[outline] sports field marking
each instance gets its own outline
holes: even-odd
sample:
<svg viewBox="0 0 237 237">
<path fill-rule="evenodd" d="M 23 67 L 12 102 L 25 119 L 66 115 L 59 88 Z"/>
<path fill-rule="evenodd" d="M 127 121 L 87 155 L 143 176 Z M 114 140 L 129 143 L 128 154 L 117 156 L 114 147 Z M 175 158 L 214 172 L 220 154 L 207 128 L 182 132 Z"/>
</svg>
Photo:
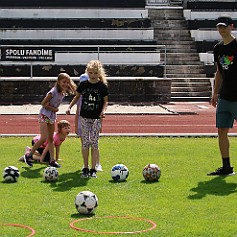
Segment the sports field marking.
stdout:
<svg viewBox="0 0 237 237">
<path fill-rule="evenodd" d="M 157 226 L 158 225 L 154 222 L 150 220 L 143 218 L 132 217 L 124 216 L 104 216 L 106 217 L 101 217 L 85 218 L 79 219 L 74 221 L 70 223 L 70 227 L 73 229 L 84 232 L 96 233 L 97 234 L 132 234 L 146 232 L 150 231 L 156 228 Z M 75 226 L 74 224 L 79 222 L 84 221 L 95 219 L 103 219 L 101 218 L 113 219 L 117 218 L 124 219 L 136 220 L 148 222 L 150 225 L 151 223 L 151 227 L 147 229 L 134 231 L 130 231 L 124 232 L 120 231 L 116 232 L 112 232 L 108 231 L 109 232 L 103 231 L 99 231 L 87 229 L 80 228 Z"/>
<path fill-rule="evenodd" d="M 0 223 L 0 225 L 5 226 L 10 226 L 23 228 L 27 229 L 31 231 L 31 234 L 26 236 L 26 237 L 30 237 L 34 235 L 35 235 L 36 231 L 32 228 L 28 226 L 19 224 L 9 223 Z"/>
</svg>

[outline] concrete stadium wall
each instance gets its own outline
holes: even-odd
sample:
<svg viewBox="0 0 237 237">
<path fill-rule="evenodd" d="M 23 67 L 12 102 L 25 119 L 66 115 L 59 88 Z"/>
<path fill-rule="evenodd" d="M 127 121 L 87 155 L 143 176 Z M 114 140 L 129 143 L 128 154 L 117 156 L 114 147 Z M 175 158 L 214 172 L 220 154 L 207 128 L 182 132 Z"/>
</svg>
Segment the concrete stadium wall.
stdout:
<svg viewBox="0 0 237 237">
<path fill-rule="evenodd" d="M 125 77 L 121 78 L 118 77 L 114 78 L 108 78 L 109 88 L 109 103 L 131 103 L 135 104 L 144 103 L 166 103 L 170 101 L 171 95 L 171 79 L 157 78 L 127 78 Z M 0 80 L 0 105 L 9 104 L 39 104 L 49 90 L 54 84 L 56 79 L 50 80 L 45 79 L 47 78 L 38 78 L 32 79 L 28 78 L 15 80 L 11 80 L 2 78 Z M 72 96 L 65 97 L 65 101 L 71 102 Z M 73 80 L 78 84 L 78 78 L 77 80 Z"/>
<path fill-rule="evenodd" d="M 98 40 L 102 39 L 132 40 L 132 39 L 137 40 L 135 39 L 144 40 L 154 40 L 154 29 L 112 29 L 108 30 L 104 29 L 75 29 L 71 30 L 65 29 L 36 29 L 38 30 L 32 29 L 7 29 L 0 31 L 0 37 L 2 40 L 7 39 L 46 39 L 51 39 L 55 38 L 60 39 L 83 39 L 81 40 L 90 39 L 98 39 Z"/>
<path fill-rule="evenodd" d="M 48 8 L 50 9 L 36 8 L 0 8 L 0 20 L 1 18 L 22 19 L 45 19 L 43 18 L 52 19 L 66 19 L 64 18 L 76 19 L 80 18 L 81 19 L 122 19 L 126 18 L 135 19 L 143 19 L 148 18 L 148 9 L 91 9 L 74 9 L 64 8 L 60 9 L 54 8 L 55 9 Z"/>
</svg>

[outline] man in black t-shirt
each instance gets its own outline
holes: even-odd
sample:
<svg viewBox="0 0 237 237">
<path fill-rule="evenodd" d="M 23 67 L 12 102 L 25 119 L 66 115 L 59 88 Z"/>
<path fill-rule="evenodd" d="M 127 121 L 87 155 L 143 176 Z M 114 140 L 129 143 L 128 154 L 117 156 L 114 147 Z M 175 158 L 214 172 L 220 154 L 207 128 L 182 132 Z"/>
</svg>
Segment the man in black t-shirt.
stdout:
<svg viewBox="0 0 237 237">
<path fill-rule="evenodd" d="M 214 90 L 211 101 L 212 106 L 217 107 L 216 112 L 216 126 L 218 129 L 218 135 L 219 145 L 222 161 L 223 166 L 212 172 L 207 175 L 234 175 L 233 168 L 230 164 L 229 147 L 229 142 L 228 135 L 229 129 L 233 127 L 233 123 L 237 118 L 237 42 L 231 31 L 234 28 L 232 18 L 224 16 L 218 18 L 216 26 L 218 31 L 222 38 L 222 41 L 215 45 L 214 50 L 214 61 L 216 62 L 217 68 L 215 78 Z"/>
</svg>

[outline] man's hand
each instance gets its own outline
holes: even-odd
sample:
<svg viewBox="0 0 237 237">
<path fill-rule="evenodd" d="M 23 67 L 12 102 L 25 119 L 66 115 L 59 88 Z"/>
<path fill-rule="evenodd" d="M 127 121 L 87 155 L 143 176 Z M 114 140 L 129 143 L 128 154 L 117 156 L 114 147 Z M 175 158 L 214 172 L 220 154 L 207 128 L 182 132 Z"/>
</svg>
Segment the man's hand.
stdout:
<svg viewBox="0 0 237 237">
<path fill-rule="evenodd" d="M 218 99 L 218 94 L 213 94 L 211 100 L 211 105 L 214 107 L 216 107 Z"/>
</svg>

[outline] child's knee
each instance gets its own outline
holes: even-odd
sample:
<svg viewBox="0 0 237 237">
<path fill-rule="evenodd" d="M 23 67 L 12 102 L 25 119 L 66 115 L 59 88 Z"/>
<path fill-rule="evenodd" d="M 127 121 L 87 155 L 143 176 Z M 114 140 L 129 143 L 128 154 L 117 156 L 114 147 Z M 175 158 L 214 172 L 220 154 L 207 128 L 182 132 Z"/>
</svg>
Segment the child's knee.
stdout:
<svg viewBox="0 0 237 237">
<path fill-rule="evenodd" d="M 98 141 L 93 142 L 91 144 L 91 148 L 95 150 L 98 150 Z"/>
<path fill-rule="evenodd" d="M 83 141 L 82 143 L 82 147 L 85 149 L 89 149 L 90 145 L 90 142 L 88 141 Z"/>
</svg>

